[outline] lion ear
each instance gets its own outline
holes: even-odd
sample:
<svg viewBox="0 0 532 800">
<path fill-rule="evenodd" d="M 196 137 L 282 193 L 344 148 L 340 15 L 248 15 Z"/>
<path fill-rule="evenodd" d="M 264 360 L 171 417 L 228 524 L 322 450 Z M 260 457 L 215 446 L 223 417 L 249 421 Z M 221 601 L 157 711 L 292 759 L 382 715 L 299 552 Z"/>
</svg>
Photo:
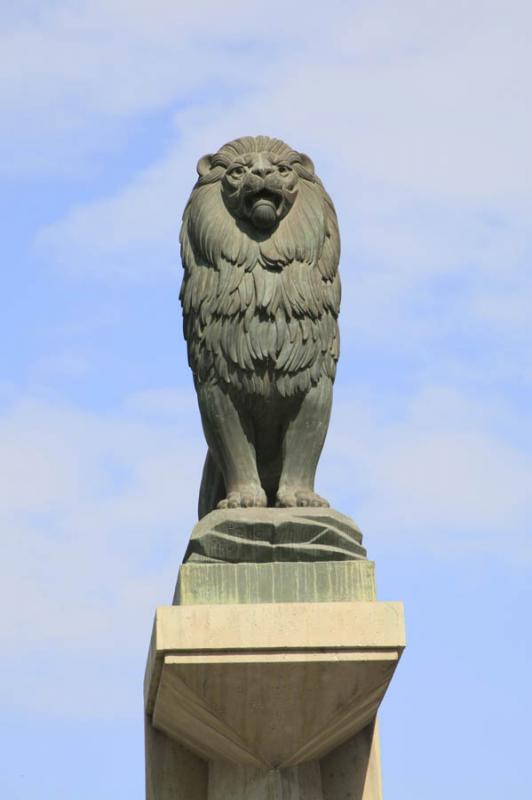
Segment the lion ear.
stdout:
<svg viewBox="0 0 532 800">
<path fill-rule="evenodd" d="M 212 169 L 213 154 L 207 154 L 202 157 L 198 162 L 196 168 L 199 176 L 202 177 L 208 173 Z"/>
<path fill-rule="evenodd" d="M 299 160 L 304 169 L 308 172 L 313 176 L 315 173 L 315 169 L 314 164 L 310 157 L 303 153 L 299 153 Z"/>
</svg>

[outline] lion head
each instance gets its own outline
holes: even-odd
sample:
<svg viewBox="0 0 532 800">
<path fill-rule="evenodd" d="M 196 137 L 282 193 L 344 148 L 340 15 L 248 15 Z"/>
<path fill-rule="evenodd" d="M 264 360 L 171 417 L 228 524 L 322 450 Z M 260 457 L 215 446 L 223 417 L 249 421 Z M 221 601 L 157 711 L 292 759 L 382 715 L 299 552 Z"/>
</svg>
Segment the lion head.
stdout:
<svg viewBox="0 0 532 800">
<path fill-rule="evenodd" d="M 214 155 L 204 156 L 198 163 L 198 172 L 201 178 L 205 176 L 214 177 L 210 171 L 219 169 L 220 174 L 222 197 L 226 206 L 235 219 L 247 224 L 262 234 L 270 234 L 279 223 L 291 210 L 297 197 L 300 181 L 300 174 L 307 179 L 314 174 L 313 164 L 307 156 L 296 152 L 277 140 L 269 140 L 264 148 L 259 140 L 264 137 L 253 139 L 249 137 L 227 144 Z"/>
<path fill-rule="evenodd" d="M 308 390 L 323 374 L 333 380 L 338 353 L 338 330 L 336 321 L 340 302 L 340 285 L 337 271 L 339 256 L 339 235 L 334 207 L 315 172 L 312 160 L 278 139 L 260 136 L 239 138 L 224 145 L 214 154 L 201 157 L 197 167 L 199 176 L 184 213 L 181 235 L 182 258 L 185 274 L 181 294 L 190 364 L 197 382 L 217 380 L 249 392 L 264 393 L 273 382 L 282 395 Z"/>
</svg>

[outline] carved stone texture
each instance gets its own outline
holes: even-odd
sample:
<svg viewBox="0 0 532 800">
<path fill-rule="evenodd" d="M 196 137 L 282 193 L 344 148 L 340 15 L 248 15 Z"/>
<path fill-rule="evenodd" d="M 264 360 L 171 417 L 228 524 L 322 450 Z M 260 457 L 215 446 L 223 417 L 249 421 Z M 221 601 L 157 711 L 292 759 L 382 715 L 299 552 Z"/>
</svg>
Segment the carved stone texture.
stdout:
<svg viewBox="0 0 532 800">
<path fill-rule="evenodd" d="M 183 309 L 185 337 L 208 448 L 200 492 L 199 518 L 216 508 L 263 507 L 325 507 L 329 504 L 314 491 L 315 473 L 329 423 L 333 384 L 339 352 L 338 316 L 340 304 L 340 283 L 338 273 L 340 243 L 335 209 L 315 171 L 311 159 L 277 139 L 261 136 L 240 138 L 224 145 L 216 154 L 204 156 L 197 165 L 199 176 L 184 213 L 180 239 L 184 276 L 180 297 Z"/>
<path fill-rule="evenodd" d="M 362 546 L 362 534 L 351 519 L 331 509 L 270 509 L 243 509 L 219 510 L 212 512 L 198 522 L 193 530 L 184 562 L 212 562 L 247 563 L 323 561 L 339 561 L 365 558 L 367 552 Z"/>
</svg>

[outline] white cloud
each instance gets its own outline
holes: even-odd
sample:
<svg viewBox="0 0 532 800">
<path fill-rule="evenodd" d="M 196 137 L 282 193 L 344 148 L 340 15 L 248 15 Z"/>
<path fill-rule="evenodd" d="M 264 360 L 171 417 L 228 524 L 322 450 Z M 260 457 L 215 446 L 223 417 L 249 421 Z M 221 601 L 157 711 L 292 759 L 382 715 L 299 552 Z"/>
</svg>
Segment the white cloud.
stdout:
<svg viewBox="0 0 532 800">
<path fill-rule="evenodd" d="M 89 358 L 81 353 L 67 350 L 41 358 L 33 367 L 33 372 L 37 381 L 49 379 L 50 377 L 57 376 L 75 379 L 87 376 L 92 371 L 92 365 Z"/>
<path fill-rule="evenodd" d="M 163 163 L 146 170 L 117 197 L 108 198 L 72 210 L 65 220 L 41 230 L 36 244 L 68 273 L 87 273 L 104 280 L 151 281 L 175 273 L 178 260 L 178 236 L 181 209 L 186 201 L 186 180 L 179 160 L 174 155 Z M 176 205 L 176 193 L 182 202 Z"/>
<path fill-rule="evenodd" d="M 114 413 L 95 413 L 24 398 L 13 404 L 0 418 L 0 470 L 4 478 L 0 489 L 0 521 L 4 532 L 0 576 L 2 603 L 13 611 L 1 618 L 0 631 L 3 653 L 10 653 L 5 675 L 17 676 L 16 685 L 4 682 L 5 703 L 58 713 L 112 714 L 126 710 L 139 686 L 154 607 L 170 601 L 179 563 L 195 517 L 195 502 L 204 450 L 193 396 L 161 391 L 130 399 L 130 406 Z M 91 671 L 98 661 L 101 677 L 95 684 Z M 132 668 L 122 675 L 119 666 L 128 660 Z M 34 659 L 41 659 L 45 669 L 36 671 Z M 24 693 L 25 680 L 33 687 L 30 693 Z M 100 700 L 94 706 L 94 692 Z M 89 687 L 80 694 L 80 686 Z"/>
<path fill-rule="evenodd" d="M 515 193 L 530 197 L 532 108 L 529 77 L 532 67 L 528 33 L 532 21 L 530 5 L 522 0 L 436 3 L 413 0 L 400 6 L 388 0 L 370 4 L 330 2 L 326 17 L 318 5 L 308 3 L 302 16 L 300 4 L 270 3 L 267 15 L 254 5 L 235 1 L 222 6 L 209 0 L 186 5 L 163 0 L 157 2 L 112 0 L 104 2 L 58 2 L 5 24 L 0 43 L 0 92 L 4 109 L 5 141 L 12 139 L 34 169 L 36 165 L 22 144 L 43 142 L 41 162 L 58 168 L 75 153 L 94 152 L 111 144 L 114 124 L 162 109 L 207 108 L 212 147 L 243 132 L 276 129 L 296 144 L 318 153 L 332 149 L 338 164 L 348 164 L 355 173 L 425 191 L 479 198 Z M 220 113 L 213 104 L 221 95 L 224 107 Z"/>
<path fill-rule="evenodd" d="M 88 155 L 115 148 L 127 133 L 128 120 L 165 109 L 193 105 L 207 92 L 224 95 L 269 81 L 267 72 L 283 47 L 298 47 L 293 31 L 300 17 L 299 9 L 279 2 L 270 3 L 268 14 L 258 13 L 254 5 L 235 0 L 222 4 L 208 0 L 185 4 L 169 0 L 93 1 L 50 0 L 3 16 L 0 32 L 0 97 L 3 109 L 0 139 L 3 145 L 0 166 L 5 172 L 77 172 Z M 320 15 L 309 6 L 305 14 L 309 31 L 313 19 Z M 260 59 L 260 69 L 251 69 Z"/>
<path fill-rule="evenodd" d="M 354 6 L 348 12 L 333 5 L 319 38 L 309 37 L 300 48 L 280 50 L 264 72 L 248 53 L 246 76 L 253 90 L 213 101 L 212 95 L 176 112 L 177 142 L 163 158 L 137 175 L 117 193 L 78 207 L 39 233 L 36 246 L 54 263 L 72 273 L 111 280 L 148 281 L 168 277 L 176 281 L 178 219 L 194 180 L 196 158 L 236 135 L 261 131 L 279 135 L 312 155 L 338 207 L 344 244 L 344 284 L 346 301 L 358 311 L 351 321 L 357 333 L 380 336 L 384 330 L 393 339 L 458 325 L 468 316 L 477 324 L 498 327 L 503 337 L 509 324 L 528 340 L 526 321 L 532 302 L 527 266 L 530 246 L 532 104 L 528 76 L 532 71 L 532 56 L 525 33 L 532 21 L 529 5 L 517 1 L 502 6 L 499 2 L 447 4 L 412 2 L 400 8 L 384 0 L 378 4 Z M 410 308 L 447 275 L 457 281 L 456 298 L 435 324 Z M 239 35 L 254 33 L 257 19 L 245 15 L 237 20 Z M 149 32 L 154 41 L 168 32 L 157 29 Z M 265 40 L 276 26 L 270 21 Z"/>
<path fill-rule="evenodd" d="M 488 555 L 519 563 L 531 561 L 532 461 L 525 442 L 519 447 L 497 432 L 503 420 L 475 399 L 442 387 L 426 387 L 406 403 L 400 416 L 393 421 L 366 397 L 340 400 L 335 409 L 326 460 L 322 469 L 322 481 L 330 496 L 336 497 L 361 525 L 370 550 L 410 552 L 414 557 L 428 550 L 443 556 Z"/>
</svg>

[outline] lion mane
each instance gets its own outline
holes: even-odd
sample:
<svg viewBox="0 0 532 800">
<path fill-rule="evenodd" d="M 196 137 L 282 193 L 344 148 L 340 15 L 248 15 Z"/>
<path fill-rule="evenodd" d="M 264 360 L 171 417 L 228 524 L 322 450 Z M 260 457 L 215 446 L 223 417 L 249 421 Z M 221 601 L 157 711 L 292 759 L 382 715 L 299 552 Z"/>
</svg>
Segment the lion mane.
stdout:
<svg viewBox="0 0 532 800">
<path fill-rule="evenodd" d="M 340 245 L 337 221 L 333 205 L 310 161 L 280 140 L 264 136 L 239 138 L 226 144 L 212 157 L 209 170 L 199 177 L 184 212 L 180 239 L 184 276 L 180 296 L 184 317 L 184 334 L 187 342 L 189 363 L 198 384 L 213 382 L 246 395 L 266 396 L 273 388 L 284 398 L 307 392 L 323 377 L 334 380 L 339 351 L 338 317 L 340 302 L 340 283 L 338 272 Z M 220 183 L 227 166 L 235 157 L 249 153 L 267 153 L 289 160 L 298 176 L 298 192 L 292 207 L 272 233 L 262 234 L 233 216 L 224 202 Z"/>
</svg>

